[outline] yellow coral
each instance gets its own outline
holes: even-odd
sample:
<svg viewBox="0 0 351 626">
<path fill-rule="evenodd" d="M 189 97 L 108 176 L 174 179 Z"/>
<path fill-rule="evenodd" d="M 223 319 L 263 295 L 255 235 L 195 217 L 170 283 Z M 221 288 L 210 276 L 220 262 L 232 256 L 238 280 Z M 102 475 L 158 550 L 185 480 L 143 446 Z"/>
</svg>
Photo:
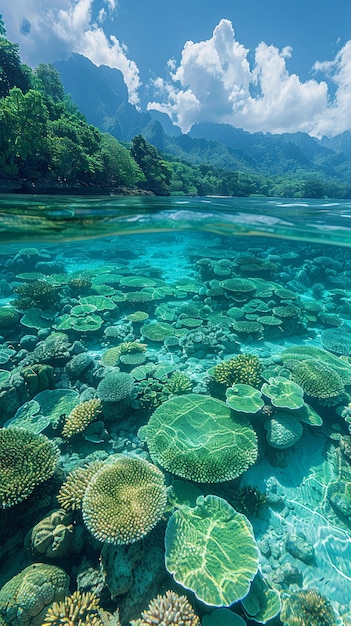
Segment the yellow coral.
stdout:
<svg viewBox="0 0 351 626">
<path fill-rule="evenodd" d="M 255 387 L 259 385 L 261 381 L 261 376 L 262 366 L 257 356 L 248 354 L 239 354 L 238 356 L 218 364 L 214 368 L 213 374 L 216 381 L 229 387 L 230 386 L 236 383 L 248 384 Z"/>
<path fill-rule="evenodd" d="M 83 432 L 90 423 L 99 417 L 102 411 L 102 402 L 98 399 L 91 399 L 75 406 L 66 419 L 62 431 L 62 437 L 69 438 L 79 433 Z"/>
<path fill-rule="evenodd" d="M 61 625 L 70 626 L 105 626 L 100 614 L 99 599 L 92 592 L 82 593 L 77 591 L 60 602 L 54 602 L 47 612 L 42 626 L 57 626 Z"/>
<path fill-rule="evenodd" d="M 104 465 L 103 461 L 97 460 L 75 469 L 68 475 L 66 482 L 62 485 L 58 494 L 57 499 L 61 507 L 66 510 L 77 510 L 81 508 L 82 500 L 86 489 L 91 479 Z"/>
<path fill-rule="evenodd" d="M 148 610 L 142 612 L 142 619 L 131 622 L 132 626 L 147 626 L 151 625 L 170 626 L 200 626 L 200 619 L 194 612 L 186 597 L 177 595 L 174 591 L 167 591 L 164 596 L 159 595 L 150 602 Z"/>
<path fill-rule="evenodd" d="M 135 542 L 147 534 L 159 521 L 165 510 L 167 499 L 167 492 L 163 473 L 151 463 L 141 458 L 121 455 L 114 463 L 105 465 L 91 480 L 84 494 L 82 505 L 83 518 L 87 527 L 94 537 L 101 541 L 116 544 L 126 544 Z"/>
</svg>

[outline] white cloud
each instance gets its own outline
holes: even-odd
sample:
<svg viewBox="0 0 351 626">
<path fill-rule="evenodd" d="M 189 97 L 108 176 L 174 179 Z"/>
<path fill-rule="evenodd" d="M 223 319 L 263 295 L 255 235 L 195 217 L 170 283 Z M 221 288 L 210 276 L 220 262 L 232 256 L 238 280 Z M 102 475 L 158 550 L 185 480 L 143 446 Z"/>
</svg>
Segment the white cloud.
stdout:
<svg viewBox="0 0 351 626">
<path fill-rule="evenodd" d="M 168 113 L 173 122 L 179 125 L 187 133 L 195 122 L 207 121 L 228 123 L 252 132 L 259 131 L 276 133 L 302 131 L 318 136 L 325 134 L 333 135 L 351 127 L 351 42 L 347 43 L 333 62 L 316 64 L 315 68 L 331 74 L 336 86 L 335 98 L 331 98 L 326 81 L 312 79 L 302 82 L 297 74 L 290 74 L 287 68 L 287 60 L 292 56 L 292 50 L 288 45 L 282 49 L 262 42 L 256 47 L 252 67 L 249 62 L 249 51 L 236 41 L 233 26 L 229 20 L 222 19 L 216 27 L 210 39 L 196 43 L 188 41 L 184 46 L 178 67 L 173 60 L 169 65 L 169 81 L 157 79 L 154 83 L 156 98 L 147 107 Z"/>
<path fill-rule="evenodd" d="M 117 0 L 101 0 L 97 4 L 96 0 L 56 0 L 54 9 L 52 0 L 42 0 L 39 10 L 37 0 L 14 0 L 2 11 L 9 38 L 13 41 L 19 41 L 22 58 L 33 67 L 42 62 L 53 62 L 72 52 L 80 53 L 90 59 L 94 64 L 99 65 L 103 64 L 120 70 L 123 74 L 128 90 L 130 103 L 137 104 L 139 100 L 138 91 L 141 84 L 138 67 L 134 61 L 129 59 L 127 48 L 121 44 L 115 36 L 107 36 L 103 29 L 103 24 L 107 17 L 116 13 L 118 5 Z M 29 32 L 20 32 L 24 20 L 30 24 Z M 98 4 L 98 10 L 95 20 L 92 14 Z"/>
<path fill-rule="evenodd" d="M 348 41 L 338 53 L 333 61 L 323 62 L 316 62 L 315 69 L 324 72 L 335 83 L 336 89 L 334 98 L 327 110 L 327 115 L 320 119 L 318 127 L 318 134 L 335 135 L 351 129 L 351 41 Z"/>
</svg>

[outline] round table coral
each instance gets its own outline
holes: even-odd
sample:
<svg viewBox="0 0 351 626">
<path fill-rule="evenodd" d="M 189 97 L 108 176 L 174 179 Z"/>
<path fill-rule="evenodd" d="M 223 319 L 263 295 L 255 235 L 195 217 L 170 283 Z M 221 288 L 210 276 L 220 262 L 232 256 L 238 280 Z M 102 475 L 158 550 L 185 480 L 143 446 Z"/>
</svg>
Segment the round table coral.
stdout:
<svg viewBox="0 0 351 626">
<path fill-rule="evenodd" d="M 94 475 L 85 492 L 82 505 L 82 513 L 85 524 L 94 537 L 101 541 L 114 544 L 129 544 L 137 541 L 147 534 L 159 521 L 165 510 L 167 499 L 167 493 L 163 473 L 155 466 L 144 459 L 128 456 L 123 456 L 112 464 L 107 464 Z"/>
<path fill-rule="evenodd" d="M 185 394 L 166 401 L 154 411 L 142 434 L 146 439 L 152 459 L 168 471 L 178 476 L 198 482 L 215 483 L 234 479 L 244 472 L 257 459 L 257 437 L 248 420 L 239 414 L 232 416 L 230 408 L 223 402 L 206 395 L 194 394 Z"/>
</svg>

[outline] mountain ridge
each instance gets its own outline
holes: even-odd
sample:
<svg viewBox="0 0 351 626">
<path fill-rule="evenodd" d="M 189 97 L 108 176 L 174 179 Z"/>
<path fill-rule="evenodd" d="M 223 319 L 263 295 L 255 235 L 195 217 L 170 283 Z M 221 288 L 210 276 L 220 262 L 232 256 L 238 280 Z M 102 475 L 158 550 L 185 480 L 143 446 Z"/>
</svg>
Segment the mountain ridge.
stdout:
<svg viewBox="0 0 351 626">
<path fill-rule="evenodd" d="M 336 137 L 317 139 L 303 132 L 275 134 L 258 132 L 252 133 L 230 125 L 209 122 L 195 123 L 188 134 L 183 134 L 178 127 L 174 126 L 166 114 L 155 111 L 140 111 L 128 102 L 128 93 L 121 71 L 104 66 L 96 66 L 83 55 L 74 54 L 66 59 L 54 64 L 60 75 L 66 93 L 69 93 L 81 112 L 86 116 L 88 122 L 98 127 L 101 131 L 112 133 L 119 141 L 130 142 L 136 135 L 141 134 L 160 151 L 167 156 L 196 165 L 207 164 L 226 170 L 240 170 L 272 177 L 287 176 L 291 178 L 321 177 L 345 183 L 351 180 L 351 133 L 348 131 Z"/>
</svg>

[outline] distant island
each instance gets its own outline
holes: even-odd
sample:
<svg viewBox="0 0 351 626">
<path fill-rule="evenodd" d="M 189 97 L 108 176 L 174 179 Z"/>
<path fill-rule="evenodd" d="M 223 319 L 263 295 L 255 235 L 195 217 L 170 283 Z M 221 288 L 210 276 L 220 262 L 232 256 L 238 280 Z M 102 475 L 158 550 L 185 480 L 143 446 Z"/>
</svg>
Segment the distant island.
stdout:
<svg viewBox="0 0 351 626">
<path fill-rule="evenodd" d="M 21 62 L 18 45 L 7 40 L 5 25 L 0 17 L 0 193 L 57 193 L 186 195 L 195 196 L 271 196 L 303 198 L 351 198 L 351 132 L 337 137 L 318 140 L 304 133 L 275 135 L 259 133 L 252 134 L 225 124 L 195 124 L 186 136 L 164 115 L 154 112 L 140 112 L 128 102 L 127 91 L 120 72 L 104 66 L 97 67 L 84 57 L 74 54 L 68 59 L 54 65 L 41 64 L 33 70 Z"/>
</svg>

